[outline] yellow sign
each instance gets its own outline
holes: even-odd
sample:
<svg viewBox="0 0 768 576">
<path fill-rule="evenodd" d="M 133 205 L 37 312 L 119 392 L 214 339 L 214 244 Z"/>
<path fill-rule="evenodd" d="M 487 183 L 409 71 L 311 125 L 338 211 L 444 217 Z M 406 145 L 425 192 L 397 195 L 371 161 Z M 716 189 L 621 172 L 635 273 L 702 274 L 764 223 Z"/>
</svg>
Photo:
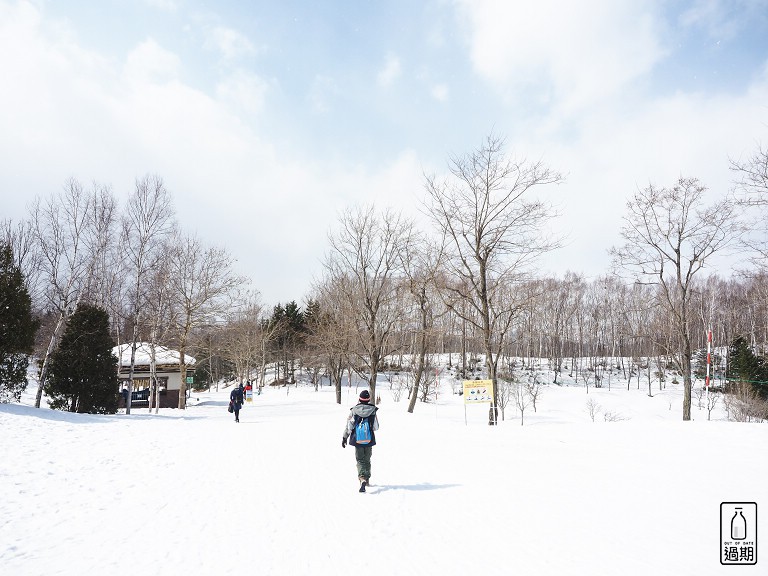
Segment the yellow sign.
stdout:
<svg viewBox="0 0 768 576">
<path fill-rule="evenodd" d="M 463 382 L 463 395 L 465 404 L 484 403 L 492 403 L 493 399 L 493 380 L 467 380 Z"/>
</svg>

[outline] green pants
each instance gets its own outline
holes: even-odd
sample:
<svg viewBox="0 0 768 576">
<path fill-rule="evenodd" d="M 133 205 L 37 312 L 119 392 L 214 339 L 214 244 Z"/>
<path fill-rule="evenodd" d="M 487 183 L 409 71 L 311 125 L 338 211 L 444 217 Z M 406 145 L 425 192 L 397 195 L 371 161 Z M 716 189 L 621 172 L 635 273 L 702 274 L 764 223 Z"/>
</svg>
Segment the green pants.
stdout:
<svg viewBox="0 0 768 576">
<path fill-rule="evenodd" d="M 371 474 L 371 466 L 372 446 L 355 446 L 355 453 L 357 466 L 358 478 L 364 478 L 367 482 L 370 478 Z"/>
</svg>

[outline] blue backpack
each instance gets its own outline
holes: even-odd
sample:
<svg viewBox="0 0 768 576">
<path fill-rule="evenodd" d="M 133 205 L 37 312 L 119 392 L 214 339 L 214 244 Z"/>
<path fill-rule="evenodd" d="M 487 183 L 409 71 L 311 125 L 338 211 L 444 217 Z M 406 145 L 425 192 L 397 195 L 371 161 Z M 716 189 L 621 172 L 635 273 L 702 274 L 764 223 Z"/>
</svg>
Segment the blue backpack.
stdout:
<svg viewBox="0 0 768 576">
<path fill-rule="evenodd" d="M 372 439 L 371 433 L 371 429 L 368 416 L 364 418 L 360 418 L 355 428 L 355 439 L 357 445 L 366 445 L 371 443 Z"/>
</svg>

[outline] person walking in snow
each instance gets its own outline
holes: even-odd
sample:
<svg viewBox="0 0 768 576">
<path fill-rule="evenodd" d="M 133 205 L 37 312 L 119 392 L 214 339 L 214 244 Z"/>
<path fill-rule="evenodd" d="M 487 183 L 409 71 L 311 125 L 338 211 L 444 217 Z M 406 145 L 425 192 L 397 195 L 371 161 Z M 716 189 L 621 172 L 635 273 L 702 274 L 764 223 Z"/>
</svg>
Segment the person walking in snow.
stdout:
<svg viewBox="0 0 768 576">
<path fill-rule="evenodd" d="M 360 492 L 365 492 L 366 486 L 370 483 L 372 447 L 376 444 L 375 432 L 379 427 L 377 412 L 378 408 L 370 403 L 370 394 L 368 390 L 363 390 L 360 394 L 358 404 L 351 408 L 343 434 L 342 448 L 346 447 L 347 443 L 355 447 L 355 452 Z"/>
<path fill-rule="evenodd" d="M 242 385 L 233 389 L 230 394 L 230 405 L 234 411 L 235 417 L 235 421 L 239 423 L 239 412 L 243 405 L 243 398 Z"/>
</svg>

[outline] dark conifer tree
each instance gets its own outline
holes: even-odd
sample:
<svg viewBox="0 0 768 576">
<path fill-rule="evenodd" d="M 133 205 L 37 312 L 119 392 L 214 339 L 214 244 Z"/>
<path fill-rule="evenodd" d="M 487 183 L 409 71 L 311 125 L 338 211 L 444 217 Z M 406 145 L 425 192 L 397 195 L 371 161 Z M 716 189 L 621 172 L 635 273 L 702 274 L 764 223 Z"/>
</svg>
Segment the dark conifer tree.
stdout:
<svg viewBox="0 0 768 576">
<path fill-rule="evenodd" d="M 276 329 L 276 336 L 274 343 L 278 356 L 278 372 L 280 362 L 284 367 L 284 372 L 286 379 L 290 374 L 293 381 L 294 364 L 295 356 L 303 344 L 305 336 L 305 320 L 304 313 L 294 300 L 284 306 L 279 304 L 274 307 L 269 324 L 272 329 Z"/>
<path fill-rule="evenodd" d="M 309 299 L 304 313 L 304 324 L 303 328 L 307 333 L 310 329 L 310 327 L 315 325 L 319 321 L 321 310 L 319 302 L 313 299 Z"/>
<path fill-rule="evenodd" d="M 738 380 L 749 382 L 761 397 L 768 397 L 768 364 L 763 357 L 755 355 L 747 341 L 744 337 L 738 336 L 733 342 L 729 350 L 728 365 L 727 369 L 728 377 L 732 380 Z"/>
<path fill-rule="evenodd" d="M 114 345 L 109 328 L 109 317 L 106 311 L 98 307 L 87 304 L 81 304 L 70 318 L 59 346 L 51 358 L 50 375 L 45 391 L 51 399 L 50 404 L 52 408 L 82 413 L 113 413 L 117 411 L 119 383 L 117 369 L 117 359 L 112 352 Z"/>
<path fill-rule="evenodd" d="M 305 339 L 305 323 L 304 314 L 295 301 L 292 301 L 285 306 L 285 317 L 287 325 L 285 346 L 284 352 L 286 360 L 286 364 L 290 363 L 290 367 L 291 381 L 295 381 L 295 360 L 300 351 L 303 347 Z"/>
<path fill-rule="evenodd" d="M 0 247 L 0 401 L 19 401 L 27 385 L 27 371 L 30 355 L 33 351 L 35 333 L 40 323 L 32 316 L 31 298 L 25 285 L 23 274 L 14 262 L 12 247 L 3 243 Z"/>
<path fill-rule="evenodd" d="M 303 344 L 305 333 L 305 315 L 301 308 L 297 305 L 295 301 L 292 301 L 285 306 L 285 316 L 288 326 L 288 343 L 291 349 L 295 350 Z"/>
</svg>

